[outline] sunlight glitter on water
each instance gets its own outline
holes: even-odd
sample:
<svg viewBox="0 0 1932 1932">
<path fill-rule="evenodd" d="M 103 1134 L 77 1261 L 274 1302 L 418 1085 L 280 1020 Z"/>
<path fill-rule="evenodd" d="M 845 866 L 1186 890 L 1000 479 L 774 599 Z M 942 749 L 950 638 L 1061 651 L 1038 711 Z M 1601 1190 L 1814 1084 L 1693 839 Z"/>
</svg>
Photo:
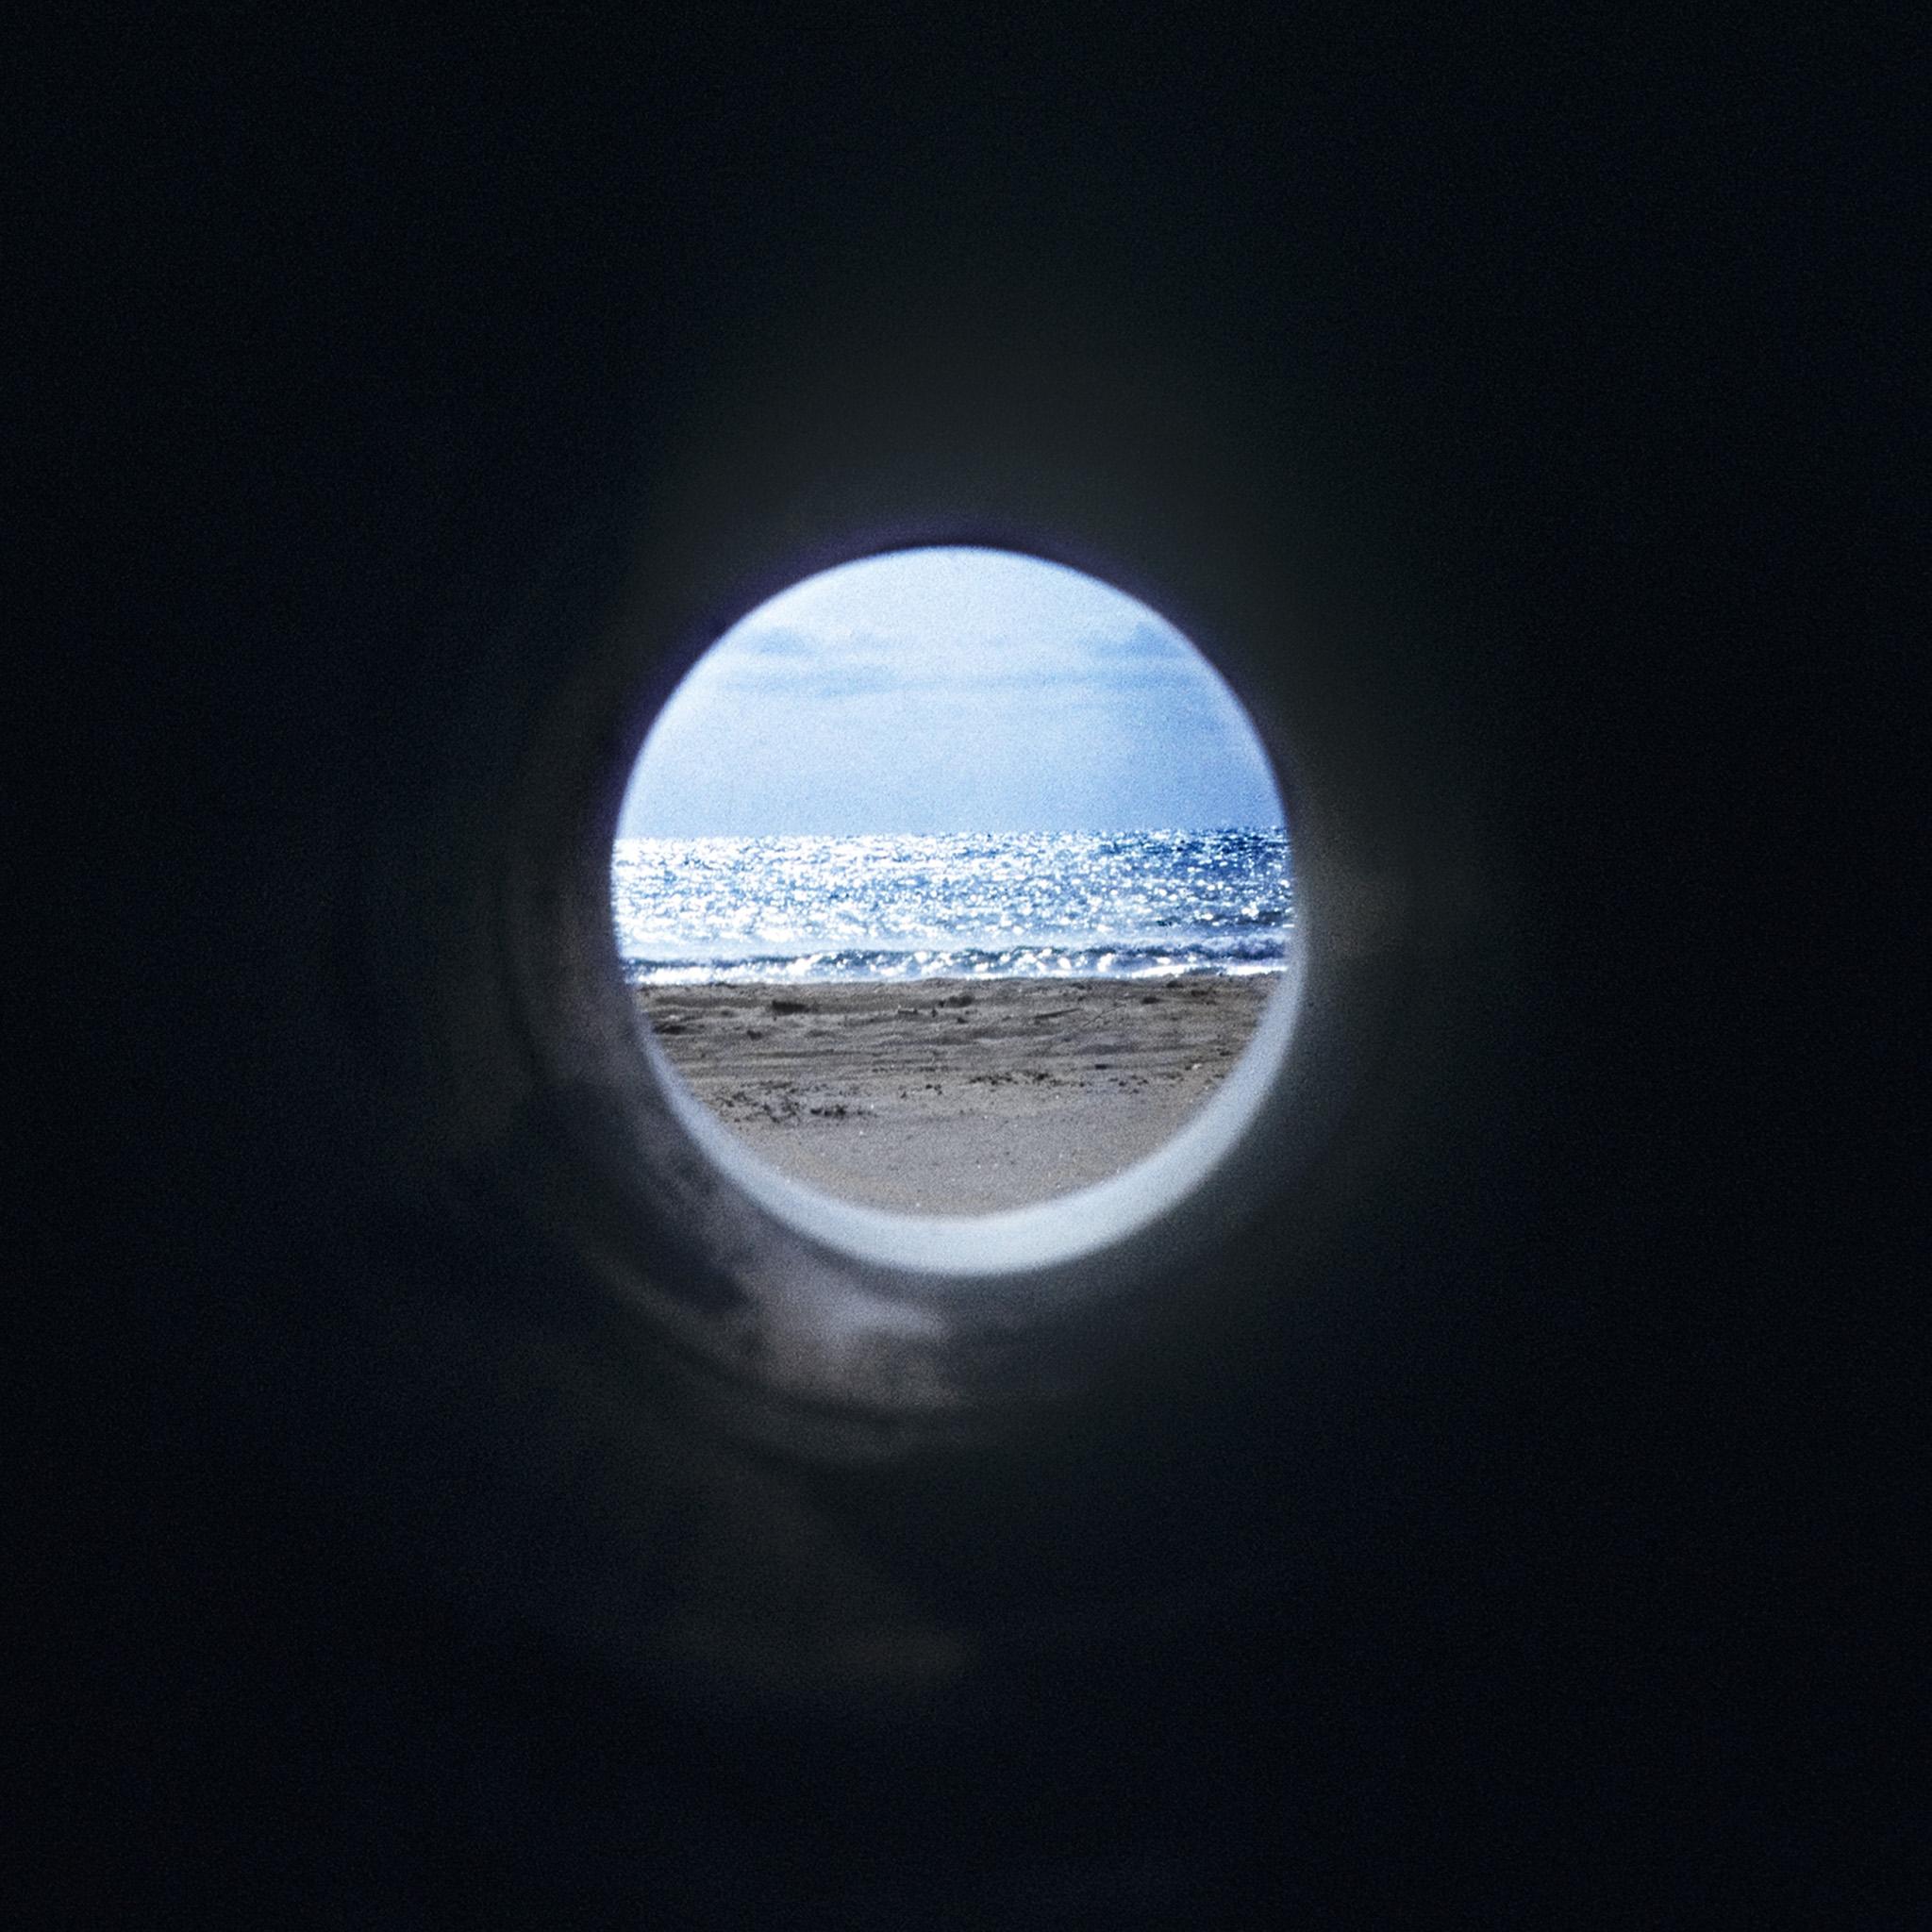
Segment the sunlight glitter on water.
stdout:
<svg viewBox="0 0 1932 1932">
<path fill-rule="evenodd" d="M 613 852 L 612 900 L 620 954 L 632 982 L 668 984 L 727 980 L 904 979 L 976 974 L 1019 976 L 1150 976 L 1181 974 L 1248 974 L 1280 970 L 1293 939 L 1295 915 L 1288 834 L 1280 827 L 1187 831 L 618 840 Z"/>
</svg>

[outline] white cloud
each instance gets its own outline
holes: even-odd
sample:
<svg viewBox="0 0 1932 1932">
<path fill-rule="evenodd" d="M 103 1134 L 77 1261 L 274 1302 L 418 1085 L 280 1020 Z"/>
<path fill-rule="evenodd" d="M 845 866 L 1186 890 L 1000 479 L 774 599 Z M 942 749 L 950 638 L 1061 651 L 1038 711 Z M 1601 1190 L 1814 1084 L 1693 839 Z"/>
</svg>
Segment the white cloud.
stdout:
<svg viewBox="0 0 1932 1932">
<path fill-rule="evenodd" d="M 1002 552 L 907 552 L 846 566 L 791 589 L 736 625 L 689 676 L 654 726 L 631 786 L 621 830 L 678 837 L 715 833 L 1072 829 L 1278 822 L 1279 809 L 1259 747 L 1226 686 L 1172 626 L 1124 594 L 1064 569 Z"/>
</svg>

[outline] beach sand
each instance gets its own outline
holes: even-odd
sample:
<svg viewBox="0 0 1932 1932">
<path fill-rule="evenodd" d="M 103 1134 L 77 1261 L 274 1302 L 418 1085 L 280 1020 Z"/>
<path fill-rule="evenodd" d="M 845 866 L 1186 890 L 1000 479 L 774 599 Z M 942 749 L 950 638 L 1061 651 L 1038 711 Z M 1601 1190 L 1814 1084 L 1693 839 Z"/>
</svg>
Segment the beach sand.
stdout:
<svg viewBox="0 0 1932 1932">
<path fill-rule="evenodd" d="M 684 1080 L 763 1158 L 841 1198 L 904 1211 L 963 1215 L 1014 1207 L 1070 1191 L 1115 1173 L 1160 1146 L 1216 1087 L 1248 1041 L 1275 977 L 1145 980 L 979 980 L 637 988 L 634 997 Z"/>
</svg>

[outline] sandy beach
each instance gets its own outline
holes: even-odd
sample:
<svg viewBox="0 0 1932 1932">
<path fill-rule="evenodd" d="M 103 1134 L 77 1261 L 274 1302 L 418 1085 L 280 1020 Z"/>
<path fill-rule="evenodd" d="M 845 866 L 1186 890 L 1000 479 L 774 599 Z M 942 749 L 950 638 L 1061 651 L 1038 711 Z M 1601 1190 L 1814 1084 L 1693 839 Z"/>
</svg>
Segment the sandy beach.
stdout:
<svg viewBox="0 0 1932 1932">
<path fill-rule="evenodd" d="M 1109 1175 L 1161 1145 L 1215 1088 L 1246 1043 L 1275 977 L 1128 979 L 1012 979 L 638 988 L 634 997 L 688 1085 L 767 1160 L 835 1195 L 900 1211 L 962 1214 L 995 1210 L 1061 1194 Z"/>
</svg>

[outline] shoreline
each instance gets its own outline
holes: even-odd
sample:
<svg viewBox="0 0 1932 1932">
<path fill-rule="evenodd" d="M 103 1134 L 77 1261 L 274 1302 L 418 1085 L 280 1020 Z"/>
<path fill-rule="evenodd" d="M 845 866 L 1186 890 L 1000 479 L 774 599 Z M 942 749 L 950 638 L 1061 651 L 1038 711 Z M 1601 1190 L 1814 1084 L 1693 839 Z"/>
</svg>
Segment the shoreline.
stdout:
<svg viewBox="0 0 1932 1932">
<path fill-rule="evenodd" d="M 631 995 L 684 1082 L 763 1159 L 840 1198 L 900 1211 L 955 1215 L 989 1212 L 1054 1197 L 1107 1177 L 1160 1147 L 1216 1088 L 1246 1044 L 1278 974 L 1235 976 L 992 978 L 633 986 Z"/>
</svg>

